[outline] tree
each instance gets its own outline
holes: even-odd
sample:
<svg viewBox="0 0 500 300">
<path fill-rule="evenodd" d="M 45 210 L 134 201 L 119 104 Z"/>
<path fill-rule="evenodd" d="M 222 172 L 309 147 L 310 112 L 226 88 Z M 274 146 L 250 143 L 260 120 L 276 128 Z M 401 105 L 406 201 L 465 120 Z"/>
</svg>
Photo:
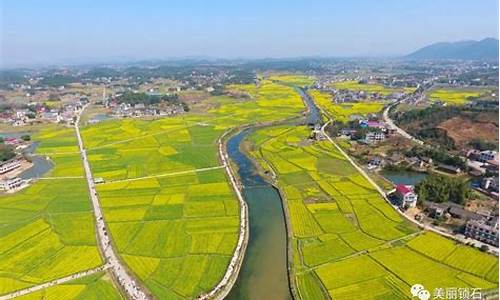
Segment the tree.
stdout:
<svg viewBox="0 0 500 300">
<path fill-rule="evenodd" d="M 421 201 L 428 201 L 440 203 L 445 202 L 452 202 L 463 205 L 470 197 L 472 192 L 467 181 L 460 178 L 456 178 L 440 175 L 430 175 L 424 180 L 415 186 L 415 190 L 418 194 Z"/>
<path fill-rule="evenodd" d="M 12 147 L 8 145 L 4 144 L 0 144 L 0 161 L 6 161 L 15 157 L 15 153 Z"/>
<path fill-rule="evenodd" d="M 474 139 L 468 144 L 471 146 L 475 149 L 482 151 L 487 150 L 496 150 L 498 146 L 497 145 L 496 143 L 491 142 L 478 138 Z"/>
</svg>

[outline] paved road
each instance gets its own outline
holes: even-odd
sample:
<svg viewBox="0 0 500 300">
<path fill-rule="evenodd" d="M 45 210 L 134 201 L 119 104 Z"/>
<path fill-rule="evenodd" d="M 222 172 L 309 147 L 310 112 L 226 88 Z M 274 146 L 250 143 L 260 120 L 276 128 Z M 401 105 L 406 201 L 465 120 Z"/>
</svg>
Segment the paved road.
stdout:
<svg viewBox="0 0 500 300">
<path fill-rule="evenodd" d="M 126 270 L 119 259 L 112 246 L 100 205 L 93 178 L 87 156 L 81 136 L 79 126 L 80 116 L 88 105 L 88 103 L 82 110 L 75 123 L 75 127 L 80 151 L 82 158 L 90 196 L 93 207 L 94 216 L 97 228 L 98 244 L 105 257 L 105 259 L 110 266 L 112 272 L 129 299 L 140 300 L 149 299 L 146 292 L 139 286 L 137 282 Z"/>
<path fill-rule="evenodd" d="M 221 281 L 212 290 L 205 294 L 198 297 L 199 300 L 215 299 L 218 300 L 224 299 L 230 291 L 236 280 L 243 260 L 249 235 L 248 218 L 248 207 L 242 195 L 232 171 L 227 154 L 224 148 L 224 144 L 222 141 L 224 137 L 228 132 L 225 132 L 219 139 L 218 143 L 219 145 L 219 155 L 226 172 L 230 180 L 233 189 L 236 194 L 240 204 L 240 226 L 239 237 L 237 245 L 225 274 Z"/>
<path fill-rule="evenodd" d="M 389 110 L 403 101 L 404 99 L 403 100 L 399 100 L 387 106 L 383 113 L 383 118 L 385 122 L 386 123 L 387 123 L 390 129 L 395 129 L 398 134 L 419 144 L 423 146 L 424 142 L 418 139 L 417 139 L 396 125 L 393 121 L 389 116 Z"/>
<path fill-rule="evenodd" d="M 442 235 L 462 243 L 468 243 L 473 242 L 476 246 L 485 245 L 490 249 L 490 253 L 498 255 L 499 249 L 490 245 L 472 239 L 466 238 L 462 235 L 456 235 L 445 232 L 434 226 L 430 224 L 426 224 L 422 223 L 407 215 L 402 211 L 388 199 L 387 195 L 371 178 L 361 167 L 357 165 L 347 153 L 345 153 L 341 147 L 337 145 L 325 131 L 326 126 L 334 120 L 330 119 L 321 129 L 323 135 L 327 138 L 329 142 L 333 144 L 350 163 L 362 174 L 379 193 L 398 213 L 411 222 L 415 224 L 422 229 L 431 231 L 438 234 Z"/>
<path fill-rule="evenodd" d="M 94 274 L 100 272 L 109 268 L 110 267 L 109 263 L 104 265 L 97 268 L 85 271 L 58 279 L 45 283 L 34 286 L 21 290 L 11 293 L 6 295 L 0 296 L 0 300 L 4 300 L 11 299 L 18 297 L 35 292 L 39 290 L 45 289 L 55 285 L 61 284 L 80 278 Z"/>
</svg>

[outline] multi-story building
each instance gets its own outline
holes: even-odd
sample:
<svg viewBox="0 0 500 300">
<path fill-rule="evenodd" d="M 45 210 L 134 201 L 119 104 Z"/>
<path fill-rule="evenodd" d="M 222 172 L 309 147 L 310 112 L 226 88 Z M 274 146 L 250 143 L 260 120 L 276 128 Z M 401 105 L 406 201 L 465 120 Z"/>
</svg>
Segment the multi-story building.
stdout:
<svg viewBox="0 0 500 300">
<path fill-rule="evenodd" d="M 470 237 L 482 242 L 498 247 L 499 243 L 499 226 L 498 217 L 493 217 L 488 219 L 474 220 L 470 220 L 466 223 L 465 232 L 465 237 Z"/>
<path fill-rule="evenodd" d="M 4 190 L 7 191 L 15 189 L 21 187 L 25 182 L 24 180 L 18 177 L 13 177 L 15 178 L 9 178 L 2 180 L 0 180 L 0 190 Z"/>
<path fill-rule="evenodd" d="M 368 143 L 373 143 L 380 142 L 385 140 L 385 134 L 381 132 L 368 132 L 365 137 L 365 141 Z"/>
<path fill-rule="evenodd" d="M 481 162 L 493 161 L 498 160 L 498 153 L 495 151 L 489 150 L 485 150 L 487 151 L 481 151 L 479 155 L 478 160 Z"/>
<path fill-rule="evenodd" d="M 5 162 L 1 163 L 0 164 L 0 174 L 4 174 L 21 166 L 21 161 L 18 159 L 12 159 Z"/>
</svg>

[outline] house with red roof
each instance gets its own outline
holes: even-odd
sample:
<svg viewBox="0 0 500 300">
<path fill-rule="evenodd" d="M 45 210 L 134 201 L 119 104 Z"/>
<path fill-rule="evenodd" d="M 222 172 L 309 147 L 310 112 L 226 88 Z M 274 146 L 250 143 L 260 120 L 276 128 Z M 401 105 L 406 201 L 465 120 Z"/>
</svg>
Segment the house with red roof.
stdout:
<svg viewBox="0 0 500 300">
<path fill-rule="evenodd" d="M 412 186 L 402 185 L 404 184 L 398 184 L 397 186 L 396 184 L 396 189 L 395 193 L 398 198 L 401 202 L 401 206 L 404 208 L 412 208 L 416 206 L 417 202 L 418 196 L 414 191 Z"/>
</svg>

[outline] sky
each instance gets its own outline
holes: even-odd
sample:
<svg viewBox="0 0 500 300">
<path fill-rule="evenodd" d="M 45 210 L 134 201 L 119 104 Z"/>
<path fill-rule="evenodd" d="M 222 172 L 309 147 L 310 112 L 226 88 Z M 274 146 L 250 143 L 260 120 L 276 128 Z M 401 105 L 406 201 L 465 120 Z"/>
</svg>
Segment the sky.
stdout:
<svg viewBox="0 0 500 300">
<path fill-rule="evenodd" d="M 165 59 L 191 57 L 238 58 L 278 58 L 312 56 L 342 57 L 369 56 L 392 56 L 403 55 L 434 42 L 468 40 L 477 40 L 487 37 L 498 37 L 498 0 L 315 0 L 162 0 L 0 0 L 0 66 L 26 66 L 40 64 L 72 64 L 124 60 Z"/>
</svg>

